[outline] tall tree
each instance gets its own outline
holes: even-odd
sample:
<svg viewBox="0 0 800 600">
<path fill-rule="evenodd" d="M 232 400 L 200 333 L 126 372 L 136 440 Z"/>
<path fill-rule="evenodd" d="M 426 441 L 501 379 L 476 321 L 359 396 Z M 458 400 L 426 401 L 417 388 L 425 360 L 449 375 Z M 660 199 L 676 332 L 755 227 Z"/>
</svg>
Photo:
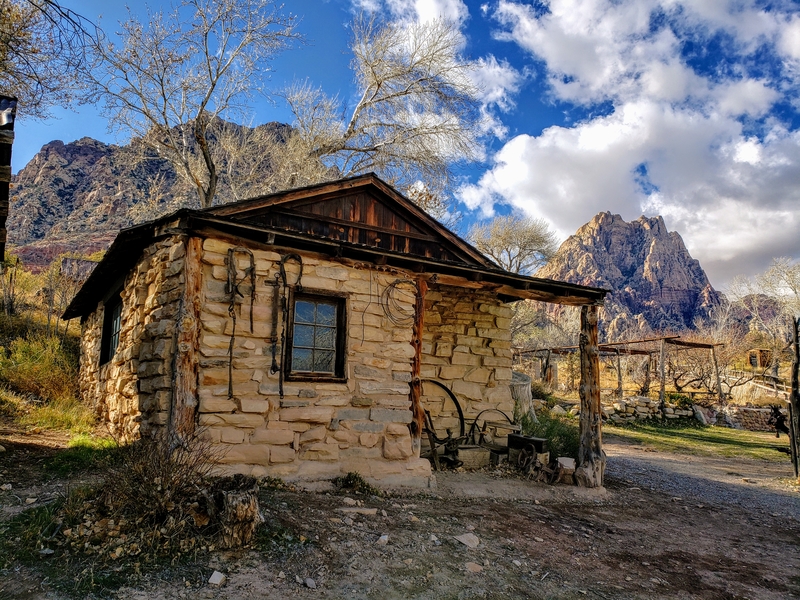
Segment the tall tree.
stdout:
<svg viewBox="0 0 800 600">
<path fill-rule="evenodd" d="M 506 270 L 515 273 L 530 274 L 546 264 L 555 253 L 558 247 L 556 234 L 550 229 L 546 221 L 530 217 L 521 217 L 514 215 L 496 217 L 487 223 L 473 225 L 468 234 L 468 240 L 480 251 Z"/>
<path fill-rule="evenodd" d="M 327 96 L 322 90 L 305 83 L 296 84 L 285 92 L 285 97 L 295 116 L 294 128 L 307 158 L 320 160 L 342 177 L 373 171 L 401 189 L 410 190 L 422 183 L 426 191 L 425 198 L 440 196 L 450 182 L 455 164 L 476 158 L 480 154 L 481 118 L 477 90 L 470 77 L 473 65 L 460 56 L 461 39 L 458 28 L 443 19 L 424 22 L 382 22 L 361 17 L 353 23 L 351 44 L 358 101 L 350 108 L 338 98 Z"/>
<path fill-rule="evenodd" d="M 30 116 L 38 118 L 45 118 L 53 106 L 66 104 L 71 100 L 76 84 L 75 74 L 85 60 L 85 52 L 96 35 L 96 26 L 82 16 L 52 0 L 0 0 L 0 89 L 4 94 L 15 96 L 19 99 L 18 112 L 20 117 Z"/>
<path fill-rule="evenodd" d="M 297 38 L 295 17 L 282 13 L 282 6 L 271 0 L 184 0 L 170 12 L 147 13 L 148 26 L 131 16 L 121 26 L 120 41 L 117 45 L 102 37 L 94 47 L 95 63 L 82 72 L 90 83 L 87 101 L 103 101 L 112 128 L 134 137 L 159 158 L 168 160 L 180 175 L 196 190 L 199 206 L 210 207 L 216 197 L 220 176 L 220 161 L 215 155 L 216 135 L 224 125 L 223 119 L 243 118 L 249 100 L 255 93 L 263 92 L 271 59 Z"/>
</svg>

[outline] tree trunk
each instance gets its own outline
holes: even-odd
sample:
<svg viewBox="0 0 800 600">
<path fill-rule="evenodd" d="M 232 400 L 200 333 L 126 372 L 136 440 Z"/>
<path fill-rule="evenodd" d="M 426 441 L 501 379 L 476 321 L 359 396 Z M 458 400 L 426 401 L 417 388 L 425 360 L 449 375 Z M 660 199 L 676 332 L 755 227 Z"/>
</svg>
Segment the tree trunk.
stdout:
<svg viewBox="0 0 800 600">
<path fill-rule="evenodd" d="M 599 380 L 600 374 L 598 340 L 598 306 L 583 306 L 581 310 L 580 352 L 581 370 L 580 397 L 581 401 L 580 424 L 580 443 L 578 463 L 575 473 L 576 482 L 583 487 L 602 487 L 606 459 L 602 447 L 602 424 Z"/>
<path fill-rule="evenodd" d="M 659 404 L 659 408 L 663 416 L 665 413 L 665 386 L 666 368 L 665 361 L 666 357 L 665 346 L 665 340 L 662 338 L 660 346 L 660 358 L 659 362 L 660 372 L 660 381 Z"/>
<path fill-rule="evenodd" d="M 724 394 L 722 388 L 721 380 L 718 363 L 714 346 L 712 346 L 711 351 L 712 359 L 715 372 L 717 388 L 719 401 L 721 405 L 724 405 Z"/>
<path fill-rule="evenodd" d="M 237 475 L 217 480 L 212 490 L 212 496 L 214 503 L 214 520 L 219 522 L 220 530 L 219 548 L 235 548 L 249 544 L 252 540 L 255 532 L 262 519 L 259 509 L 258 496 L 258 484 L 254 478 Z"/>
</svg>

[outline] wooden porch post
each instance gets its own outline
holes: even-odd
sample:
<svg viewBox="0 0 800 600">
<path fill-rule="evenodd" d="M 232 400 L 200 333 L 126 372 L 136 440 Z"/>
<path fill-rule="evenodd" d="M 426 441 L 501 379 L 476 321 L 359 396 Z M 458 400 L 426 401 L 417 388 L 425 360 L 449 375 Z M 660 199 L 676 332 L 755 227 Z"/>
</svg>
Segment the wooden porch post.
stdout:
<svg viewBox="0 0 800 600">
<path fill-rule="evenodd" d="M 789 411 L 790 421 L 790 444 L 795 476 L 800 482 L 800 363 L 800 320 L 792 316 L 792 356 L 791 379 L 791 387 Z"/>
<path fill-rule="evenodd" d="M 176 333 L 174 338 L 172 375 L 173 381 L 173 394 L 170 418 L 170 432 L 182 437 L 194 435 L 198 401 L 198 359 L 197 354 L 200 325 L 199 321 L 200 309 L 202 239 L 190 236 L 185 243 L 184 271 L 185 277 L 184 289 L 176 319 Z"/>
<path fill-rule="evenodd" d="M 662 338 L 660 346 L 660 381 L 659 404 L 659 409 L 662 414 L 662 418 L 665 411 L 665 379 L 666 375 L 665 354 L 665 340 Z"/>
<path fill-rule="evenodd" d="M 617 383 L 616 397 L 623 398 L 623 381 L 621 367 L 621 361 L 620 352 L 618 348 L 616 350 Z"/>
<path fill-rule="evenodd" d="M 421 371 L 421 362 L 424 321 L 425 295 L 427 291 L 427 282 L 421 277 L 416 281 L 417 291 L 415 298 L 414 319 L 412 334 L 412 343 L 414 347 L 414 356 L 412 360 L 412 368 L 410 390 L 410 395 L 412 415 L 412 421 L 409 426 L 412 439 L 412 451 L 414 456 L 419 456 L 421 447 L 421 436 L 425 420 L 425 416 L 421 401 L 422 392 Z"/>
<path fill-rule="evenodd" d="M 714 346 L 712 344 L 711 351 L 712 359 L 715 372 L 718 394 L 719 401 L 721 405 L 724 405 L 724 396 L 723 391 L 721 385 L 721 380 L 718 363 Z"/>
<path fill-rule="evenodd" d="M 582 306 L 581 311 L 580 353 L 581 379 L 579 390 L 581 402 L 580 423 L 580 443 L 578 463 L 575 473 L 576 482 L 583 487 L 602 487 L 605 465 L 605 454 L 602 449 L 602 426 L 599 379 L 598 306 Z"/>
</svg>

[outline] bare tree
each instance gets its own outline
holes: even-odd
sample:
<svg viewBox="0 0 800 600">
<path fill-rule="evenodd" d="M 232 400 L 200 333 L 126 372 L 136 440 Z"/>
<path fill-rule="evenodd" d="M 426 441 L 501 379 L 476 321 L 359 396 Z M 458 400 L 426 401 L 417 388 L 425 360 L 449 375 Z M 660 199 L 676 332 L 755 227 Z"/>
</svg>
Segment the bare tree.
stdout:
<svg viewBox="0 0 800 600">
<path fill-rule="evenodd" d="M 82 72 L 90 83 L 87 101 L 103 100 L 112 128 L 130 135 L 173 165 L 177 173 L 196 190 L 199 206 L 211 207 L 217 193 L 220 175 L 214 149 L 213 132 L 223 118 L 242 117 L 252 94 L 264 91 L 265 73 L 270 70 L 270 60 L 298 36 L 295 32 L 296 18 L 284 15 L 274 0 L 184 0 L 169 13 L 148 13 L 148 25 L 144 25 L 131 15 L 121 26 L 120 43 L 116 45 L 102 37 L 94 47 L 95 63 Z"/>
<path fill-rule="evenodd" d="M 294 129 L 308 157 L 320 160 L 344 177 L 373 170 L 391 183 L 405 190 L 422 180 L 427 191 L 436 196 L 443 193 L 451 179 L 453 165 L 474 159 L 480 154 L 481 115 L 477 91 L 470 78 L 473 65 L 460 57 L 461 38 L 457 28 L 443 19 L 421 23 L 392 22 L 384 23 L 363 17 L 354 21 L 351 46 L 354 57 L 352 62 L 359 99 L 353 107 L 344 106 L 341 101 L 306 83 L 294 84 L 284 95 L 295 117 Z"/>
<path fill-rule="evenodd" d="M 68 104 L 76 87 L 76 71 L 84 62 L 86 48 L 90 46 L 97 33 L 95 25 L 77 13 L 52 0 L 0 0 L 0 87 L 6 95 L 16 96 L 19 101 L 19 116 L 47 117 L 50 107 Z"/>
<path fill-rule="evenodd" d="M 544 220 L 528 217 L 510 215 L 496 217 L 488 223 L 474 225 L 468 235 L 469 241 L 480 251 L 506 270 L 515 273 L 530 274 L 546 264 L 557 250 L 557 237 Z"/>
</svg>

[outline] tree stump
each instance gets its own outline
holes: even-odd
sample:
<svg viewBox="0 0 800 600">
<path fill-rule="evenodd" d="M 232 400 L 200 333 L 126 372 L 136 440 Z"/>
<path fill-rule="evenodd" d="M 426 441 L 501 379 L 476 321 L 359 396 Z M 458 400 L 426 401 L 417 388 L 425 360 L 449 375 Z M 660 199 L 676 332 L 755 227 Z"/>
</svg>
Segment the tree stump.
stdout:
<svg viewBox="0 0 800 600">
<path fill-rule="evenodd" d="M 515 421 L 519 422 L 524 415 L 528 415 L 534 423 L 538 423 L 533 404 L 531 385 L 531 378 L 527 375 L 513 370 L 512 375 L 512 382 L 510 386 L 511 395 L 515 402 L 514 411 Z"/>
<path fill-rule="evenodd" d="M 252 540 L 256 530 L 263 520 L 259 510 L 258 496 L 258 484 L 254 478 L 241 475 L 236 476 L 223 478 L 214 483 L 212 490 L 214 509 L 213 520 L 218 522 L 220 529 L 219 548 L 232 548 L 249 544 Z"/>
</svg>

